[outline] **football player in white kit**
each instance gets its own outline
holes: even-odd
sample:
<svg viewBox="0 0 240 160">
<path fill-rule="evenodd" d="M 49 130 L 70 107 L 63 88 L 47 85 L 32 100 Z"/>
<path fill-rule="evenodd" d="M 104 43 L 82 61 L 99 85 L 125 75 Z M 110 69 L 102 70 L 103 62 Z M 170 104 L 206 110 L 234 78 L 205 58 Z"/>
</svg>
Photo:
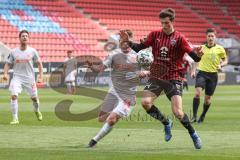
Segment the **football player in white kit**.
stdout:
<svg viewBox="0 0 240 160">
<path fill-rule="evenodd" d="M 98 141 L 99 141 L 111 131 L 113 127 L 118 121 L 122 117 L 126 117 L 130 114 L 132 109 L 136 102 L 136 89 L 140 82 L 140 78 L 144 77 L 148 71 L 141 71 L 136 61 L 137 54 L 129 47 L 128 43 L 120 43 L 120 49 L 116 49 L 111 52 L 102 65 L 94 65 L 89 62 L 87 62 L 90 69 L 96 72 L 100 72 L 108 68 L 112 68 L 111 75 L 112 85 L 109 90 L 107 95 L 105 98 L 101 108 L 101 112 L 109 113 L 104 125 L 103 126 L 96 136 L 92 138 L 87 147 L 92 147 L 96 145 Z M 144 74 L 141 72 L 145 72 Z"/>
<path fill-rule="evenodd" d="M 13 77 L 10 83 L 9 88 L 9 89 L 11 93 L 11 108 L 13 119 L 10 123 L 11 124 L 19 124 L 18 113 L 18 96 L 21 92 L 24 88 L 30 96 L 33 103 L 34 109 L 36 116 L 39 121 L 42 121 L 42 115 L 39 109 L 39 102 L 36 83 L 35 78 L 34 66 L 33 65 L 35 62 L 38 66 L 39 71 L 39 75 L 38 82 L 42 82 L 43 71 L 43 67 L 37 51 L 33 48 L 29 46 L 28 47 L 29 37 L 29 33 L 27 30 L 23 30 L 19 33 L 20 47 L 13 49 L 9 55 L 6 61 L 6 63 L 4 67 L 4 80 L 7 80 L 8 76 L 8 72 L 11 66 L 13 67 Z"/>
<path fill-rule="evenodd" d="M 68 94 L 74 94 L 76 90 L 75 85 L 75 79 L 77 72 L 77 61 L 76 59 L 72 57 L 72 51 L 70 50 L 68 51 L 67 52 L 67 57 L 64 63 L 63 72 L 63 73 L 65 77 L 65 81 L 67 88 Z"/>
</svg>

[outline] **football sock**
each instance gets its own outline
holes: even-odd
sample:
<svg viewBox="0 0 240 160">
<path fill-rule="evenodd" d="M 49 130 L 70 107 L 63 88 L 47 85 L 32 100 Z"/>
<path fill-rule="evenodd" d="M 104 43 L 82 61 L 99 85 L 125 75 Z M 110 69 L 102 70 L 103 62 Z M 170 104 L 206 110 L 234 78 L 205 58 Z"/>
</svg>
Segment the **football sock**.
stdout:
<svg viewBox="0 0 240 160">
<path fill-rule="evenodd" d="M 12 115 L 14 120 L 18 120 L 18 100 L 17 99 L 15 100 L 11 100 L 11 107 Z"/>
<path fill-rule="evenodd" d="M 197 113 L 200 102 L 200 99 L 199 98 L 195 98 L 194 96 L 193 101 L 193 117 L 196 118 L 197 117 Z"/>
<path fill-rule="evenodd" d="M 211 104 L 205 104 L 204 102 L 203 109 L 203 113 L 202 111 L 201 117 L 204 118 Z"/>
<path fill-rule="evenodd" d="M 190 123 L 188 116 L 184 113 L 184 116 L 180 121 L 184 127 L 188 130 L 189 134 L 191 134 L 195 132 L 195 130 L 194 129 Z"/>
<path fill-rule="evenodd" d="M 105 123 L 101 129 L 93 139 L 94 140 L 97 142 L 103 138 L 105 136 L 112 130 L 112 126 L 111 126 L 107 123 Z"/>
<path fill-rule="evenodd" d="M 39 112 L 40 111 L 39 108 L 39 103 L 40 105 L 39 100 L 38 98 L 36 102 L 34 100 L 33 102 L 34 110 L 35 112 Z"/>
<path fill-rule="evenodd" d="M 68 93 L 72 93 L 72 88 L 70 83 L 67 83 L 67 89 Z"/>
<path fill-rule="evenodd" d="M 168 119 L 165 117 L 155 105 L 152 105 L 151 107 L 147 112 L 150 116 L 160 121 L 160 123 L 161 121 L 163 125 L 168 125 L 169 123 Z"/>
</svg>

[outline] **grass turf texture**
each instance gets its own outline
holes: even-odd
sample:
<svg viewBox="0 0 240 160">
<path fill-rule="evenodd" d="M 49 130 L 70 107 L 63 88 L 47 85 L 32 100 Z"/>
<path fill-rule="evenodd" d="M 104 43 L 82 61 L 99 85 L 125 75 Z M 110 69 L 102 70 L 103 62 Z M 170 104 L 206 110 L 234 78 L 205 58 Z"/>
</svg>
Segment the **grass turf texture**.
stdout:
<svg viewBox="0 0 240 160">
<path fill-rule="evenodd" d="M 240 160 L 240 123 L 239 119 L 240 107 L 240 86 L 218 86 L 212 102 L 211 107 L 203 124 L 194 124 L 203 141 L 203 148 L 200 150 L 195 150 L 192 142 L 187 132 L 178 121 L 174 119 L 173 136 L 171 142 L 165 142 L 164 137 L 163 126 L 145 114 L 145 111 L 140 107 L 140 97 L 131 117 L 124 119 L 117 124 L 114 129 L 109 135 L 99 142 L 96 148 L 90 149 L 83 148 L 98 131 L 102 125 L 95 119 L 87 121 L 63 121 L 57 118 L 54 112 L 56 104 L 60 101 L 66 99 L 70 99 L 74 101 L 70 109 L 72 113 L 80 113 L 88 111 L 99 105 L 102 100 L 80 96 L 69 96 L 58 93 L 50 89 L 39 89 L 41 108 L 44 118 L 42 122 L 38 122 L 33 112 L 32 104 L 28 96 L 24 93 L 19 96 L 19 114 L 20 124 L 15 126 L 9 125 L 11 118 L 8 90 L 0 89 L 0 159 L 25 160 L 65 159 L 69 160 L 76 159 L 84 160 L 90 159 L 94 160 L 99 159 L 106 160 L 110 159 L 127 160 L 137 159 L 188 160 L 192 159 L 197 160 L 223 160 L 227 159 Z M 170 104 L 165 96 L 161 96 L 155 103 L 165 114 L 172 118 Z M 194 90 L 192 86 L 188 92 L 184 92 L 183 99 L 184 109 L 186 113 L 190 114 L 193 95 L 194 95 Z M 203 98 L 199 108 L 199 116 L 202 110 L 202 106 Z"/>
</svg>

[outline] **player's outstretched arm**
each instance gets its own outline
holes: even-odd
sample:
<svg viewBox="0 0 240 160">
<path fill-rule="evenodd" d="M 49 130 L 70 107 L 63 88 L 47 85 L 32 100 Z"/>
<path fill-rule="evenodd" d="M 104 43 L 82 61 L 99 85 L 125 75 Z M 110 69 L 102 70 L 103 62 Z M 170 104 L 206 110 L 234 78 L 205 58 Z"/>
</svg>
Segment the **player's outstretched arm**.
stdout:
<svg viewBox="0 0 240 160">
<path fill-rule="evenodd" d="M 202 46 L 201 46 L 194 48 L 194 50 L 192 52 L 188 53 L 191 58 L 196 62 L 199 62 L 200 61 L 202 56 L 203 56 L 204 53 L 203 52 Z"/>
<path fill-rule="evenodd" d="M 102 64 L 98 65 L 93 65 L 93 63 L 89 61 L 86 61 L 86 63 L 89 69 L 90 69 L 94 72 L 95 72 L 99 73 L 104 71 L 107 67 L 106 66 Z"/>
<path fill-rule="evenodd" d="M 6 80 L 8 79 L 8 72 L 10 68 L 10 64 L 9 63 L 5 63 L 4 68 L 4 72 L 3 79 Z"/>
<path fill-rule="evenodd" d="M 119 34 L 121 39 L 122 44 L 124 42 L 128 42 L 130 47 L 132 48 L 130 49 L 132 49 L 136 52 L 138 52 L 143 49 L 147 48 L 147 46 L 145 46 L 142 42 L 142 40 L 140 44 L 136 43 L 134 43 L 131 41 L 130 40 L 128 35 L 125 31 L 121 30 Z"/>
<path fill-rule="evenodd" d="M 42 82 L 43 80 L 43 66 L 41 61 L 37 61 L 37 63 L 39 71 L 39 75 L 38 82 Z"/>
</svg>

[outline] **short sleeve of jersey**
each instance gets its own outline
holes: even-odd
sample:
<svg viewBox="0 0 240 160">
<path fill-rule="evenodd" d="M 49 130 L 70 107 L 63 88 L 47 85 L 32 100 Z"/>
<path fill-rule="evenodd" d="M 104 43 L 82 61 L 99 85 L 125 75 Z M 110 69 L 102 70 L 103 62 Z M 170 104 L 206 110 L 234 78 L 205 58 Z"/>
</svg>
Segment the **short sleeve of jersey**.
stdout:
<svg viewBox="0 0 240 160">
<path fill-rule="evenodd" d="M 144 40 L 143 44 L 148 47 L 153 45 L 154 40 L 154 36 L 152 35 L 154 35 L 154 31 L 150 32 L 150 33 Z"/>
<path fill-rule="evenodd" d="M 110 67 L 111 67 L 114 53 L 112 52 L 110 53 L 109 54 L 103 62 L 103 66 L 104 65 L 109 68 Z"/>
<path fill-rule="evenodd" d="M 221 57 L 219 58 L 224 59 L 227 57 L 225 49 L 222 47 L 221 48 L 221 56 L 220 54 Z"/>
<path fill-rule="evenodd" d="M 183 36 L 182 39 L 182 43 L 181 48 L 182 46 L 181 50 L 182 48 L 182 53 L 190 53 L 193 49 L 193 47 L 191 43 Z"/>
<path fill-rule="evenodd" d="M 12 52 L 8 55 L 8 56 L 6 60 L 6 63 L 13 64 L 14 60 L 14 58 Z"/>
<path fill-rule="evenodd" d="M 40 59 L 38 52 L 34 49 L 33 52 L 33 60 L 35 63 L 39 61 Z"/>
</svg>

